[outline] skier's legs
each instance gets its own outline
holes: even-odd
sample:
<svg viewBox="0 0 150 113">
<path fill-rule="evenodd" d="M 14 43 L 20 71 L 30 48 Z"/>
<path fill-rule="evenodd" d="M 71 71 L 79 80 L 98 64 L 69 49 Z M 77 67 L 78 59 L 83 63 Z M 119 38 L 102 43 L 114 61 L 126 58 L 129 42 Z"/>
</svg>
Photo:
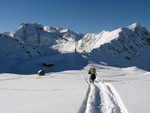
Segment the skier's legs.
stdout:
<svg viewBox="0 0 150 113">
<path fill-rule="evenodd" d="M 91 74 L 90 78 L 91 82 L 95 83 L 94 82 L 95 78 L 95 74 Z"/>
</svg>

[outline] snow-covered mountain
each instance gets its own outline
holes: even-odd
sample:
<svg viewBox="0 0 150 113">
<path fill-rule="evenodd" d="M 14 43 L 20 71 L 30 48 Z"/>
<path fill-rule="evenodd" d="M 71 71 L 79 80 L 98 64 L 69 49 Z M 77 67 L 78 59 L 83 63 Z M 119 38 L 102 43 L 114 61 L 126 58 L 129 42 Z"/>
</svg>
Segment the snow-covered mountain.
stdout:
<svg viewBox="0 0 150 113">
<path fill-rule="evenodd" d="M 131 41 L 129 42 L 136 41 L 136 45 L 135 46 L 139 45 L 143 46 L 147 44 L 145 43 L 150 43 L 146 41 L 150 40 L 147 38 L 150 38 L 150 34 L 149 33 L 145 27 L 143 27 L 137 23 L 135 23 L 131 25 L 125 28 L 120 28 L 116 30 L 110 32 L 108 31 L 103 31 L 98 34 L 92 34 L 88 33 L 78 42 L 78 46 L 77 50 L 81 52 L 85 51 L 87 52 L 91 52 L 93 49 L 98 48 L 106 44 L 111 44 L 109 45 L 115 46 L 112 42 L 116 40 L 119 41 L 120 47 L 123 43 L 128 45 L 130 43 L 125 43 L 129 41 Z M 126 47 L 122 48 L 125 49 L 125 48 Z M 134 47 L 134 45 L 132 46 Z"/>
<path fill-rule="evenodd" d="M 74 48 L 74 43 L 80 39 L 82 38 L 83 34 L 79 33 L 76 33 L 69 29 L 64 29 L 59 27 L 55 28 L 54 28 L 50 26 L 44 26 L 44 27 L 40 24 L 34 23 L 30 24 L 26 23 L 27 24 L 21 24 L 23 25 L 14 32 L 9 35 L 16 39 L 20 41 L 21 42 L 30 44 L 35 45 L 42 45 L 47 46 L 56 50 L 59 50 L 61 52 L 73 52 L 75 47 Z M 71 46 L 73 47 L 70 47 Z"/>
<path fill-rule="evenodd" d="M 79 50 L 86 51 L 90 52 L 90 56 L 93 58 L 98 62 L 105 62 L 110 65 L 122 67 L 127 66 L 125 67 L 132 66 L 136 66 L 140 68 L 148 70 L 150 62 L 149 60 L 150 54 L 150 34 L 145 27 L 143 27 L 137 23 L 136 23 L 126 27 L 120 28 L 111 32 L 109 32 L 105 31 L 97 35 L 94 34 L 93 39 L 91 43 L 90 37 L 91 39 L 93 34 L 85 36 L 79 44 L 82 46 L 79 45 Z M 84 43 L 87 42 L 89 43 Z"/>
<path fill-rule="evenodd" d="M 56 38 L 57 40 L 60 36 L 54 33 L 51 33 L 51 34 L 47 32 L 43 29 L 43 26 L 39 24 L 34 23 L 32 24 L 24 24 L 14 32 L 10 35 L 14 38 L 19 40 L 19 41 L 34 45 L 49 45 L 56 44 Z"/>
<path fill-rule="evenodd" d="M 63 53 L 72 52 L 74 52 L 76 47 L 77 47 L 77 44 L 78 40 L 79 40 L 85 35 L 81 33 L 76 33 L 73 31 L 67 28 L 68 29 L 64 29 L 60 27 L 55 28 L 50 26 L 44 26 L 44 30 L 50 33 L 51 35 L 52 33 L 57 35 L 61 38 L 59 38 L 56 40 L 56 44 L 52 44 L 51 47 L 52 48 L 59 51 Z"/>
<path fill-rule="evenodd" d="M 69 29 L 64 29 L 59 27 L 55 28 L 50 26 L 44 26 L 44 27 L 40 24 L 34 23 L 30 24 L 26 23 L 27 24 L 22 24 L 20 28 L 19 28 L 14 32 L 10 34 L 8 32 L 5 36 L 5 34 L 1 34 L 1 49 L 4 48 L 1 53 L 5 53 L 8 54 L 11 58 L 20 59 L 28 58 L 37 56 L 41 56 L 56 53 L 58 51 L 62 53 L 70 53 L 74 52 L 85 53 L 87 58 L 97 63 L 98 62 L 100 63 L 104 62 L 110 65 L 117 66 L 131 66 L 135 65 L 141 68 L 146 69 L 147 69 L 150 62 L 147 57 L 150 57 L 150 34 L 145 27 L 144 27 L 137 23 L 135 23 L 129 26 L 120 28 L 110 32 L 111 31 L 103 31 L 98 34 L 90 33 L 85 34 L 77 33 Z M 7 40 L 3 37 L 8 37 L 8 40 Z M 12 52 L 9 48 L 13 48 Z M 6 44 L 8 45 L 10 46 L 6 46 Z"/>
<path fill-rule="evenodd" d="M 47 26 L 45 27 L 35 23 L 33 24 L 24 24 L 14 32 L 10 34 L 11 33 L 0 34 L 0 107 L 1 105 L 0 113 L 49 113 L 49 112 L 56 113 L 130 113 L 149 113 L 150 91 L 149 92 L 150 82 L 150 72 L 147 72 L 150 62 L 150 35 L 147 29 L 136 23 L 113 31 L 104 31 L 98 34 L 94 34 L 88 33 L 83 36 L 83 34 L 77 34 L 69 29 L 55 28 Z M 89 77 L 88 72 L 92 65 L 96 68 L 97 75 L 94 84 L 88 81 Z M 46 76 L 37 76 L 37 72 L 39 69 L 46 71 Z M 43 63 L 54 63 L 54 67 L 44 67 Z M 30 74 L 30 77 L 25 75 Z"/>
<path fill-rule="evenodd" d="M 24 43 L 21 41 L 19 41 L 19 40 L 3 34 L 0 34 L 0 47 L 1 55 L 4 56 L 10 56 L 10 58 L 21 59 L 23 59 L 33 57 L 40 56 L 53 53 L 55 51 L 49 48 L 49 47 L 44 45 L 40 45 L 40 46 L 32 44 Z M 55 52 L 57 52 L 56 50 Z"/>
<path fill-rule="evenodd" d="M 103 31 L 98 34 L 87 33 L 87 34 L 76 33 L 69 29 L 64 29 L 59 27 L 55 28 L 50 26 L 43 26 L 39 24 L 34 23 L 32 24 L 24 24 L 14 32 L 12 33 L 11 34 L 12 37 L 19 40 L 20 41 L 28 43 L 35 45 L 44 45 L 49 46 L 49 47 L 64 53 L 69 52 L 74 52 L 75 50 L 79 52 L 90 52 L 94 49 L 98 48 L 102 48 L 100 47 L 105 44 L 109 44 L 112 46 L 116 46 L 111 44 L 114 40 L 123 41 L 118 43 L 122 44 L 124 40 L 125 41 L 130 40 L 132 43 L 132 40 L 138 41 L 137 42 L 135 46 L 140 45 L 144 46 L 144 44 L 146 44 L 149 37 L 149 32 L 143 27 L 140 24 L 136 23 L 124 28 L 120 28 L 116 30 L 109 32 L 111 31 Z M 124 51 L 125 47 L 124 45 L 123 50 L 120 49 L 122 48 L 117 48 L 121 51 Z M 132 49 L 131 45 L 127 45 L 130 46 Z M 121 37 L 125 37 L 124 39 Z"/>
<path fill-rule="evenodd" d="M 82 38 L 84 34 L 80 33 L 76 33 L 68 28 L 67 29 L 59 28 L 61 27 L 54 28 L 50 26 L 44 26 L 44 30 L 50 33 L 54 33 L 58 34 L 64 38 L 68 40 L 80 40 Z"/>
<path fill-rule="evenodd" d="M 41 56 L 53 54 L 58 52 L 54 50 L 53 50 L 48 47 L 43 45 L 41 46 L 34 45 L 26 43 L 23 43 L 23 42 L 9 36 L 8 35 L 0 34 L 0 63 L 1 61 L 0 66 L 1 70 L 0 72 L 9 72 L 9 71 L 12 67 L 13 64 L 17 64 L 19 62 L 23 60 Z"/>
</svg>

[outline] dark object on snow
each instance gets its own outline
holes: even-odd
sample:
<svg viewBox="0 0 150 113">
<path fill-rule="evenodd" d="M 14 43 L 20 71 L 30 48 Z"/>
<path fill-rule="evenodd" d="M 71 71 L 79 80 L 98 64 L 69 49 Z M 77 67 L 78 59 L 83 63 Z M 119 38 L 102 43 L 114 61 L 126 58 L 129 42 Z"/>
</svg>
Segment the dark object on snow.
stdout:
<svg viewBox="0 0 150 113">
<path fill-rule="evenodd" d="M 46 73 L 42 70 L 39 70 L 38 73 L 39 76 L 44 76 L 45 74 Z"/>
<path fill-rule="evenodd" d="M 55 65 L 53 64 L 49 64 L 43 63 L 43 66 L 47 67 L 51 67 Z"/>
<path fill-rule="evenodd" d="M 89 71 L 88 74 L 91 74 L 90 78 L 90 82 L 93 82 L 94 83 L 95 78 L 96 80 L 96 70 L 93 66 Z"/>
<path fill-rule="evenodd" d="M 91 74 L 90 79 L 91 80 L 92 80 L 93 84 L 95 79 L 96 79 L 96 75 L 95 74 Z"/>
</svg>

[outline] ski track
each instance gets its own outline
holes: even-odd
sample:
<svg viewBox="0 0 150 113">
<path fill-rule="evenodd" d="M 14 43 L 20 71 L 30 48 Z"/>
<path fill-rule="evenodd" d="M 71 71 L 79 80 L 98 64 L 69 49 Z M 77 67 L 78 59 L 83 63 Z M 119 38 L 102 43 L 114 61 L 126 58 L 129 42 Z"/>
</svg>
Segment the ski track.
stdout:
<svg viewBox="0 0 150 113">
<path fill-rule="evenodd" d="M 87 92 L 87 94 L 83 103 L 78 113 L 128 113 L 128 112 L 125 107 L 119 95 L 115 89 L 111 84 L 98 80 L 93 84 L 88 82 L 89 86 L 89 88 Z"/>
</svg>

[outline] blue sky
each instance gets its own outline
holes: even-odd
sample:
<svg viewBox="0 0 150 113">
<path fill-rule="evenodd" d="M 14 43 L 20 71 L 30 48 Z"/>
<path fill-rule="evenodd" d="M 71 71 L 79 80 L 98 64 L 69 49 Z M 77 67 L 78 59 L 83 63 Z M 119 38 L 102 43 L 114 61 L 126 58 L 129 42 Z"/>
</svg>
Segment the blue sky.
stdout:
<svg viewBox="0 0 150 113">
<path fill-rule="evenodd" d="M 103 30 L 107 30 L 111 31 L 121 27 L 124 27 L 136 22 L 137 22 L 144 26 L 150 31 L 150 1 L 148 0 L 0 0 L 0 33 L 7 31 L 12 32 L 16 30 L 23 23 L 39 23 L 43 25 L 43 26 L 47 25 L 55 27 L 69 28 L 74 31 L 84 33 L 88 32 L 93 33 L 98 33 L 102 31 Z"/>
</svg>

